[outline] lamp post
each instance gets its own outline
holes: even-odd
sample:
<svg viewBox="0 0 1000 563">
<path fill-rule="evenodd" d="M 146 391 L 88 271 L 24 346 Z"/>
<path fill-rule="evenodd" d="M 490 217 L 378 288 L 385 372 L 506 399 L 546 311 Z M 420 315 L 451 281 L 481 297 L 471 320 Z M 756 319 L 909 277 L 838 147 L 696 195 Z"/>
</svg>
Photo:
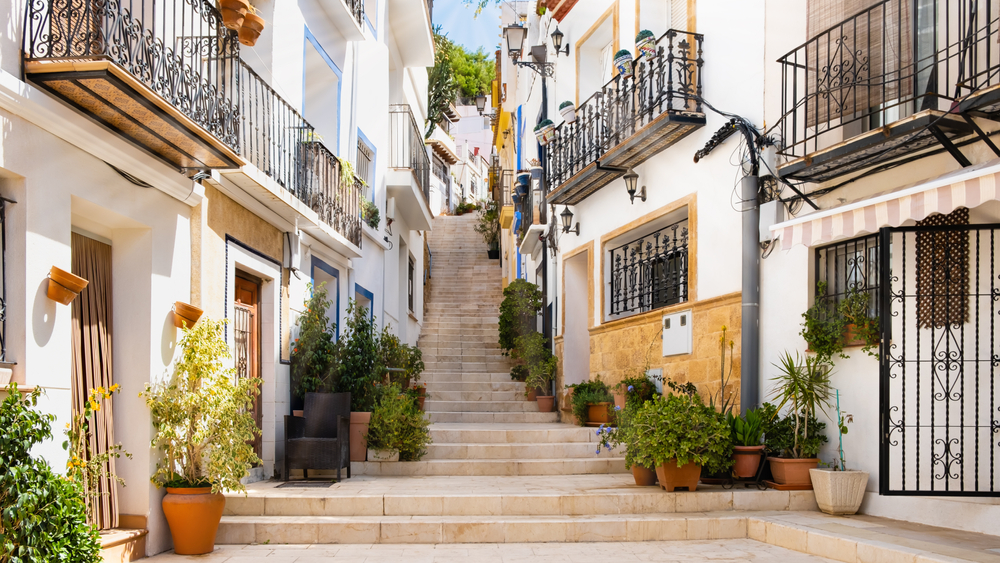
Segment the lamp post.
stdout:
<svg viewBox="0 0 1000 563">
<path fill-rule="evenodd" d="M 562 233 L 576 232 L 575 233 L 578 237 L 580 233 L 580 225 L 578 221 L 574 227 L 571 227 L 573 218 L 573 213 L 569 209 L 567 204 L 564 209 L 564 211 L 559 215 L 562 223 Z"/>
</svg>

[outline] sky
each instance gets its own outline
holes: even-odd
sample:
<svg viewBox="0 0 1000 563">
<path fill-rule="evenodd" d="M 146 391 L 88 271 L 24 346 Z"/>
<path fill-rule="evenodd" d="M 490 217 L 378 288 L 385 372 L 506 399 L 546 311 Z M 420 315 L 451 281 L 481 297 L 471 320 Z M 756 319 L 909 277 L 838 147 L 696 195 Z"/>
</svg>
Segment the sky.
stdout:
<svg viewBox="0 0 1000 563">
<path fill-rule="evenodd" d="M 491 2 L 476 18 L 474 7 L 468 6 L 461 0 L 435 0 L 433 12 L 434 24 L 442 26 L 442 30 L 453 42 L 463 45 L 467 50 L 475 52 L 480 46 L 488 54 L 492 56 L 500 42 L 500 8 Z"/>
</svg>

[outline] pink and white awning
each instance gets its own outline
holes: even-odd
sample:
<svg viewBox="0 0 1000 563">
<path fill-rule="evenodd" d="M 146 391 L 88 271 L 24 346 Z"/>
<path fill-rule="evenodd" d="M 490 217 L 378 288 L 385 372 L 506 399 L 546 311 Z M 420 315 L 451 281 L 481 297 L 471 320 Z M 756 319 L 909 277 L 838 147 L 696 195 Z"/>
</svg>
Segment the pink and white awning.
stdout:
<svg viewBox="0 0 1000 563">
<path fill-rule="evenodd" d="M 786 250 L 798 244 L 813 246 L 832 241 L 850 238 L 864 234 L 877 232 L 881 227 L 902 225 L 909 220 L 919 221 L 934 213 L 947 214 L 960 207 L 974 208 L 990 200 L 997 200 L 1000 193 L 1000 160 L 990 162 L 953 172 L 936 179 L 914 185 L 906 186 L 779 223 L 770 227 L 773 236 L 781 239 L 782 249 Z"/>
</svg>

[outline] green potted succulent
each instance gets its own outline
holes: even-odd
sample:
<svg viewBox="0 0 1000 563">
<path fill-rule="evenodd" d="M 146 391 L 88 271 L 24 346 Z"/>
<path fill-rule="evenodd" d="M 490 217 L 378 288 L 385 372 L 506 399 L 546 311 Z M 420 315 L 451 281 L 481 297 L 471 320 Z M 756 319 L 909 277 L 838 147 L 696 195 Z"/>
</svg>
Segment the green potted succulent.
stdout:
<svg viewBox="0 0 1000 563">
<path fill-rule="evenodd" d="M 345 333 L 341 337 L 339 371 L 338 378 L 335 388 L 336 392 L 351 393 L 350 447 L 351 461 L 365 461 L 367 446 L 365 438 L 376 401 L 378 391 L 377 386 L 381 381 L 386 369 L 380 362 L 379 338 L 374 317 L 369 310 L 352 299 L 349 302 Z"/>
<path fill-rule="evenodd" d="M 428 428 L 429 424 L 414 402 L 399 386 L 394 384 L 381 387 L 365 437 L 367 445 L 369 461 L 418 461 L 426 452 L 426 447 L 431 441 Z"/>
<path fill-rule="evenodd" d="M 633 73 L 633 57 L 631 52 L 625 49 L 621 49 L 614 55 L 614 65 L 618 73 L 623 79 L 631 77 Z"/>
<path fill-rule="evenodd" d="M 571 397 L 573 413 L 579 426 L 607 424 L 612 422 L 612 412 L 610 408 L 614 400 L 610 389 L 598 376 L 595 380 L 565 386 L 573 391 Z"/>
<path fill-rule="evenodd" d="M 768 457 L 772 474 L 777 483 L 804 487 L 810 485 L 809 469 L 816 468 L 820 460 L 816 457 L 820 448 L 827 440 L 821 430 L 826 426 L 816 420 L 817 410 L 823 411 L 829 404 L 831 396 L 830 377 L 830 365 L 816 356 L 802 357 L 785 352 L 776 365 L 780 373 L 772 379 L 776 384 L 771 397 L 779 403 L 774 412 L 768 414 L 771 419 L 775 419 L 782 408 L 788 406 L 788 415 L 772 436 L 765 430 L 766 442 L 777 455 Z"/>
<path fill-rule="evenodd" d="M 147 385 L 141 394 L 151 412 L 155 433 L 150 445 L 164 454 L 150 480 L 158 487 L 166 487 L 167 494 L 161 503 L 173 537 L 175 553 L 185 555 L 211 553 L 225 502 L 221 491 L 246 491 L 241 481 L 259 461 L 252 444 L 259 432 L 252 411 L 261 383 L 261 378 L 238 378 L 236 369 L 224 367 L 224 361 L 230 358 L 230 349 L 223 336 L 224 321 L 204 320 L 185 332 L 179 344 L 181 355 L 170 378 L 164 381 Z"/>
<path fill-rule="evenodd" d="M 869 477 L 869 473 L 864 471 L 847 469 L 843 445 L 843 438 L 848 432 L 848 424 L 853 422 L 853 416 L 840 410 L 839 391 L 836 392 L 838 423 L 838 459 L 831 464 L 832 469 L 822 469 L 816 468 L 810 469 L 810 478 L 812 482 L 818 506 L 825 513 L 836 515 L 851 515 L 857 512 L 863 500 L 866 487 Z"/>
<path fill-rule="evenodd" d="M 573 102 L 569 101 L 563 101 L 559 106 L 559 111 L 566 123 L 573 123 L 577 120 L 576 111 Z"/>
<path fill-rule="evenodd" d="M 750 478 L 755 477 L 762 461 L 762 454 L 765 447 L 763 443 L 763 415 L 759 409 L 748 409 L 744 415 L 728 414 L 728 421 L 731 431 L 733 446 L 734 475 L 738 478 Z"/>
<path fill-rule="evenodd" d="M 723 472 L 731 463 L 731 442 L 730 429 L 724 416 L 713 408 L 703 403 L 698 395 L 673 394 L 663 397 L 657 397 L 639 407 L 630 418 L 629 424 L 637 437 L 632 445 L 634 458 L 640 463 L 649 463 L 656 467 L 656 472 L 661 488 L 669 492 L 679 488 L 686 488 L 690 491 L 696 490 L 703 466 L 713 473 Z"/>
</svg>

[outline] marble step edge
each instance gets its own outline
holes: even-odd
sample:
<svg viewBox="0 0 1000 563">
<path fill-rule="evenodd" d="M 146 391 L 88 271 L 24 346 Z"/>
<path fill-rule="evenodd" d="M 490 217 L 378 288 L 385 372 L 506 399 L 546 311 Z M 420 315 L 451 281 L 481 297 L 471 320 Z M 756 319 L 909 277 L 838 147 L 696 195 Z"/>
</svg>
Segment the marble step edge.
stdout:
<svg viewBox="0 0 1000 563">
<path fill-rule="evenodd" d="M 352 462 L 352 474 L 374 476 L 515 476 L 598 475 L 626 472 L 624 457 L 600 457 L 596 456 L 589 458 L 545 459 L 439 459 L 408 462 Z"/>
</svg>

